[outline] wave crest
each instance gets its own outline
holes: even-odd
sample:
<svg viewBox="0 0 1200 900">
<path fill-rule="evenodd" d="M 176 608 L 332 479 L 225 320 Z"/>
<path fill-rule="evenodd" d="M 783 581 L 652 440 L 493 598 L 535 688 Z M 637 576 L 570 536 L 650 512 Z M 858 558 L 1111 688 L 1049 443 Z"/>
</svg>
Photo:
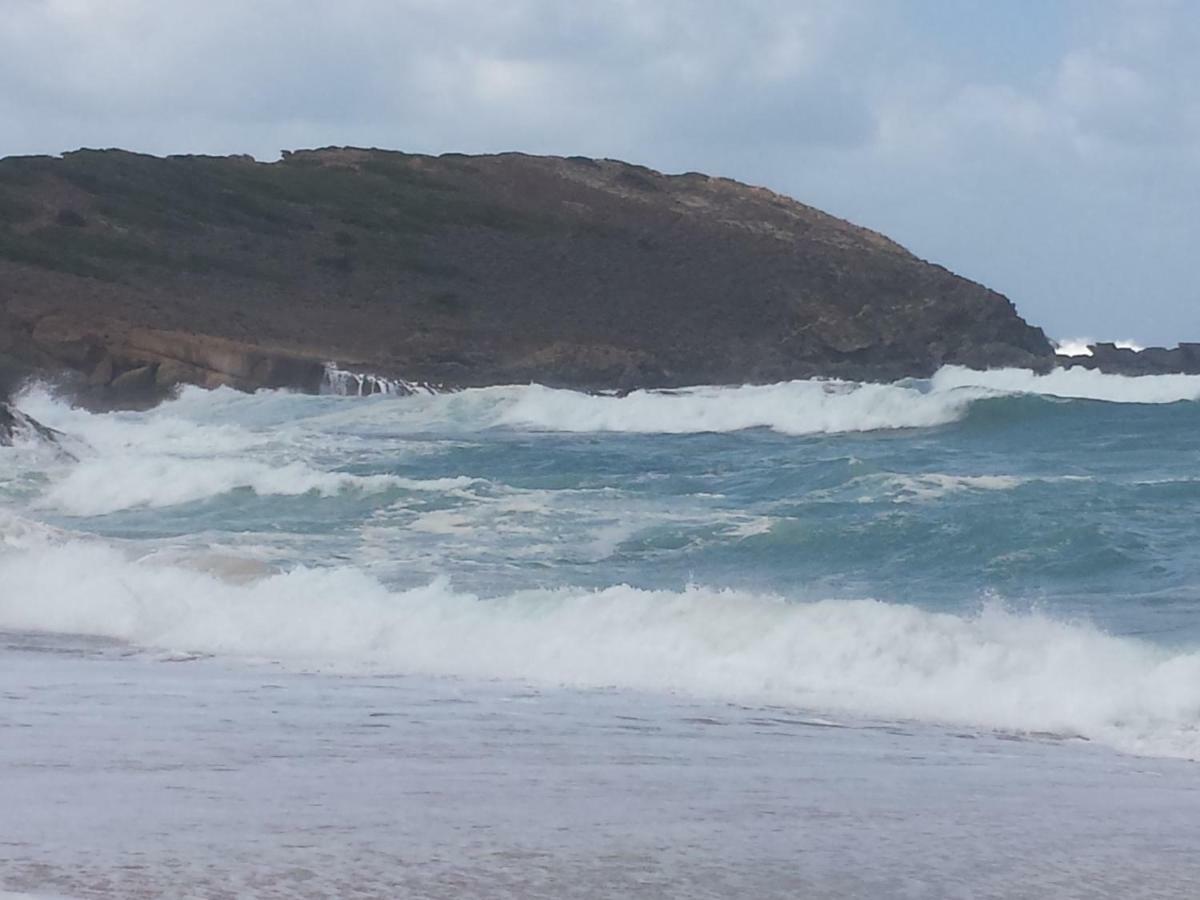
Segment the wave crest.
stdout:
<svg viewBox="0 0 1200 900">
<path fill-rule="evenodd" d="M 544 684 L 645 689 L 788 705 L 826 712 L 957 724 L 1019 732 L 1050 732 L 1099 740 L 1128 752 L 1200 758 L 1200 653 L 1172 651 L 1037 614 L 1014 614 L 995 604 L 966 617 L 867 600 L 792 602 L 776 596 L 692 586 L 680 591 L 650 591 L 619 585 L 600 590 L 528 590 L 487 600 L 454 590 L 443 579 L 413 590 L 392 590 L 355 568 L 297 569 L 240 584 L 182 566 L 130 560 L 103 543 L 48 540 L 40 546 L 0 555 L 0 628 L 105 636 L 161 648 L 237 655 L 354 671 L 387 671 L 521 680 Z"/>
</svg>

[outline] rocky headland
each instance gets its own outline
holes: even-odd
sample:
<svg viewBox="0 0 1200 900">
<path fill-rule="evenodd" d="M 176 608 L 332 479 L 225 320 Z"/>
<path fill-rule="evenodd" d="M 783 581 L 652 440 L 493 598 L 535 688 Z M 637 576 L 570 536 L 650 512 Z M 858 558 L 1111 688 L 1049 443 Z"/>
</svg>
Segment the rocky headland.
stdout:
<svg viewBox="0 0 1200 900">
<path fill-rule="evenodd" d="M 1056 364 L 1064 368 L 1087 368 L 1111 374 L 1119 374 L 1135 376 L 1165 374 L 1200 374 L 1200 343 L 1180 343 L 1174 348 L 1150 347 L 1137 350 L 1107 342 L 1088 345 L 1088 355 L 1057 355 Z"/>
<path fill-rule="evenodd" d="M 1002 295 L 918 258 L 887 238 L 769 191 L 697 173 L 670 175 L 611 160 L 502 155 L 432 157 L 373 150 L 332 148 L 291 153 L 268 165 L 246 157 L 153 157 L 112 150 L 0 159 L 0 382 L 32 373 L 68 373 L 77 395 L 95 405 L 147 403 L 182 383 L 317 390 L 330 360 L 348 368 L 454 387 L 529 381 L 583 389 L 625 389 L 705 383 L 764 382 L 816 376 L 879 380 L 928 375 L 942 365 L 1052 367 L 1053 347 Z"/>
</svg>

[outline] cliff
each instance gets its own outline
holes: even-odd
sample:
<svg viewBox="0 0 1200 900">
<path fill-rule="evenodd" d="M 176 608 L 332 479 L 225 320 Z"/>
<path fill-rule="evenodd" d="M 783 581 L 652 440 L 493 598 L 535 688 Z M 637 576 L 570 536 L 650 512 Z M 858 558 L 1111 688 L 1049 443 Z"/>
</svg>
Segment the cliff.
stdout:
<svg viewBox="0 0 1200 900">
<path fill-rule="evenodd" d="M 292 153 L 269 165 L 244 157 L 151 157 L 115 150 L 0 159 L 0 381 L 33 368 L 71 368 L 93 398 L 155 396 L 176 383 L 316 386 L 325 360 L 415 380 L 464 386 L 529 381 L 589 389 L 769 381 L 818 375 L 879 380 L 931 374 L 941 364 L 1051 366 L 1054 352 L 1040 330 L 1025 324 L 1005 297 L 918 258 L 883 236 L 761 188 L 695 173 L 671 176 L 611 160 L 503 155 L 430 157 L 383 151 L 333 148 Z"/>
</svg>

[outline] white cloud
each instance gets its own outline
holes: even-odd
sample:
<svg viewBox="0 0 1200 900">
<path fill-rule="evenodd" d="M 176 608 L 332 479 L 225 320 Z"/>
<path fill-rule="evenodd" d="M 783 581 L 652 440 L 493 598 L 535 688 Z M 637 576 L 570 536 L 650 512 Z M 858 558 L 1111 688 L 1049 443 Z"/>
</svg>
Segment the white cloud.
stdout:
<svg viewBox="0 0 1200 900">
<path fill-rule="evenodd" d="M 0 153 L 54 152 L 79 146 L 123 146 L 153 152 L 249 152 L 270 159 L 282 148 L 351 143 L 431 152 L 516 150 L 618 156 L 669 169 L 703 169 L 763 183 L 891 234 L 915 250 L 1009 293 L 1030 317 L 1058 332 L 1131 333 L 1149 339 L 1200 336 L 1200 301 L 1191 276 L 1200 153 L 1200 6 L 1188 0 L 1091 0 L 1077 3 L 1054 58 L 1027 63 L 1020 35 L 1005 47 L 1001 65 L 977 66 L 952 21 L 915 24 L 914 7 L 900 0 L 597 0 L 593 2 L 446 0 L 205 0 L 4 0 L 0 44 Z"/>
</svg>

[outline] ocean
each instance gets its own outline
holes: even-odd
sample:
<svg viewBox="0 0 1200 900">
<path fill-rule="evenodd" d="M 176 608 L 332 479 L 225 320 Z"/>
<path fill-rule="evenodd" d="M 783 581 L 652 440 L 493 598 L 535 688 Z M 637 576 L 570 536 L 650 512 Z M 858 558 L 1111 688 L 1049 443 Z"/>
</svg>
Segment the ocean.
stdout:
<svg viewBox="0 0 1200 900">
<path fill-rule="evenodd" d="M 191 389 L 147 412 L 87 413 L 35 385 L 15 405 L 65 435 L 59 448 L 26 440 L 0 454 L 0 897 L 931 897 L 1197 897 L 1200 882 L 1200 377 L 944 369 L 931 378 L 884 385 L 821 381 L 594 396 L 533 385 L 349 397 L 373 382 L 335 376 L 326 395 Z"/>
</svg>

